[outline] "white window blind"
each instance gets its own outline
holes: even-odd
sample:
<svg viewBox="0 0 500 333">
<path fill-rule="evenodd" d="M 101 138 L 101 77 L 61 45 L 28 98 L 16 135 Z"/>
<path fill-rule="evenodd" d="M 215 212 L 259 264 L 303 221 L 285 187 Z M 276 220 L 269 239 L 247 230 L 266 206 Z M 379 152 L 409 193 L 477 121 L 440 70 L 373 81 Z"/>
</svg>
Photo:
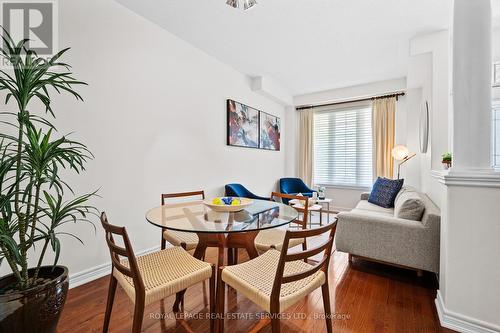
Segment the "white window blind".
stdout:
<svg viewBox="0 0 500 333">
<path fill-rule="evenodd" d="M 314 184 L 319 185 L 327 185 L 351 187 L 370 187 L 372 183 L 372 142 L 371 105 L 361 105 L 317 110 L 314 114 Z"/>
</svg>

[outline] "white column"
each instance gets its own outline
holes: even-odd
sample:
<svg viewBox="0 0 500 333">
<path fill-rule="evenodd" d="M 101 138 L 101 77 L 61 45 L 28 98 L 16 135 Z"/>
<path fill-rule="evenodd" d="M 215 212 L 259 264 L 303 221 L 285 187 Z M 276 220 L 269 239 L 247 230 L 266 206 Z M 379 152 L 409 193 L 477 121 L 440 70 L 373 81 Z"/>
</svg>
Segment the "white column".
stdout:
<svg viewBox="0 0 500 333">
<path fill-rule="evenodd" d="M 492 64 L 491 45 L 492 28 L 491 23 L 491 0 L 454 0 L 454 8 L 452 62 L 453 105 L 451 117 L 452 139 L 454 157 L 452 170 L 448 173 L 432 173 L 439 182 L 433 186 L 438 188 L 441 197 L 440 280 L 436 303 L 437 311 L 442 325 L 460 332 L 500 332 L 500 265 L 492 265 L 500 254 L 500 204 L 500 172 L 496 172 L 490 167 L 491 108 L 491 68 Z"/>
<path fill-rule="evenodd" d="M 453 138 L 452 146 L 453 152 L 453 169 L 458 171 L 491 169 L 491 112 L 492 48 L 492 23 L 491 0 L 455 0 L 452 33 L 452 66 L 453 116 L 452 120 Z"/>
</svg>

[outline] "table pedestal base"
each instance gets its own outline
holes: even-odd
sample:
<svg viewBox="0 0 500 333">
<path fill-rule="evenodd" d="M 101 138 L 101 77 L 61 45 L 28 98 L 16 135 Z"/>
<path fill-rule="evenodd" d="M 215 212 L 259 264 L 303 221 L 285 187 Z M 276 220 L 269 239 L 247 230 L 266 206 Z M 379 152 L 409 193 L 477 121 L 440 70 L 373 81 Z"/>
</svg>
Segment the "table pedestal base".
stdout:
<svg viewBox="0 0 500 333">
<path fill-rule="evenodd" d="M 218 256 L 217 263 L 218 267 L 224 266 L 226 261 L 225 254 L 225 249 L 227 249 L 227 264 L 230 265 L 237 263 L 237 249 L 241 248 L 245 249 L 251 259 L 255 258 L 259 255 L 254 244 L 255 239 L 259 231 L 247 231 L 249 232 L 228 233 L 226 237 L 224 234 L 198 233 L 199 242 L 194 252 L 193 256 L 201 261 L 205 254 L 207 247 L 214 247 L 218 248 Z M 176 293 L 176 299 L 173 306 L 173 312 L 179 312 L 179 306 L 183 301 L 185 290 Z"/>
</svg>

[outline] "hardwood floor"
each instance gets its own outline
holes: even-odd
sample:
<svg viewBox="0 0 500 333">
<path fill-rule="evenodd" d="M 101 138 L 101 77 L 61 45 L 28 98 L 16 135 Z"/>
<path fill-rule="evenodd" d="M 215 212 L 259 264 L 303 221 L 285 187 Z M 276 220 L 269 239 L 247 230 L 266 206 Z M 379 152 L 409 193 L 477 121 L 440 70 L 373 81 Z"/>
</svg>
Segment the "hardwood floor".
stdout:
<svg viewBox="0 0 500 333">
<path fill-rule="evenodd" d="M 435 278 L 428 273 L 422 278 L 417 278 L 415 272 L 355 259 L 353 264 L 349 267 L 346 253 L 336 252 L 332 257 L 329 276 L 332 312 L 334 313 L 334 332 L 453 332 L 440 326 L 434 304 L 436 284 Z M 185 298 L 184 318 L 176 318 L 172 312 L 173 296 L 146 307 L 143 325 L 143 332 L 209 332 L 208 307 L 208 284 L 204 283 L 188 289 Z M 109 280 L 109 276 L 70 290 L 58 328 L 58 333 L 101 332 L 105 308 Z M 323 317 L 323 306 L 320 288 L 283 313 L 286 318 L 282 320 L 282 332 L 326 332 L 326 326 Z M 261 332 L 272 332 L 269 324 L 264 320 L 259 320 L 265 313 L 243 296 L 230 289 L 226 297 L 226 312 L 231 317 L 225 321 L 225 331 L 230 333 L 254 331 L 262 326 Z M 133 305 L 120 286 L 117 291 L 110 324 L 110 332 L 131 332 Z M 216 258 L 216 250 L 210 249 L 206 256 L 209 261 L 214 262 Z M 245 256 L 240 251 L 240 258 L 245 261 Z"/>
</svg>

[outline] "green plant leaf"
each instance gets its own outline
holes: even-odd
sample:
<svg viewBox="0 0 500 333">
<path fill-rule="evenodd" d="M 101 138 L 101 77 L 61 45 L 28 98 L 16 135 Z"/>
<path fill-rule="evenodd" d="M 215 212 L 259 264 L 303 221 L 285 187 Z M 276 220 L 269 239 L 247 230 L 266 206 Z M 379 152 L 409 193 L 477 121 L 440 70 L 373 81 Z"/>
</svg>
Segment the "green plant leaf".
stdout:
<svg viewBox="0 0 500 333">
<path fill-rule="evenodd" d="M 51 233 L 51 246 L 55 254 L 55 256 L 52 269 L 54 269 L 58 262 L 60 254 L 60 249 L 61 249 L 59 240 L 56 236 L 55 233 Z"/>
<path fill-rule="evenodd" d="M 59 261 L 61 246 L 58 235 L 69 235 L 82 242 L 77 236 L 59 231 L 59 227 L 66 222 L 81 223 L 91 223 L 97 210 L 88 204 L 91 197 L 97 194 L 92 193 L 74 197 L 74 192 L 65 179 L 63 169 L 78 173 L 84 171 L 86 163 L 94 157 L 86 146 L 65 136 L 58 135 L 55 126 L 45 117 L 28 112 L 30 106 L 38 102 L 45 107 L 45 116 L 49 115 L 55 118 L 55 113 L 52 107 L 52 97 L 55 93 L 72 95 L 78 100 L 84 100 L 75 87 L 87 84 L 77 79 L 71 71 L 71 66 L 62 60 L 69 48 L 63 49 L 47 60 L 29 48 L 28 40 L 15 41 L 2 26 L 2 36 L 3 44 L 0 48 L 0 56 L 8 66 L 0 69 L 0 93 L 4 93 L 4 104 L 17 105 L 17 112 L 0 112 L 0 123 L 13 129 L 19 135 L 11 134 L 10 130 L 0 132 L 0 261 L 6 258 L 13 271 L 18 271 L 13 262 L 22 267 L 17 275 L 19 288 L 28 288 L 30 283 L 27 276 L 28 250 L 40 241 L 50 245 L 55 254 L 54 266 Z M 37 263 L 42 263 L 46 245 Z M 67 189 L 71 194 L 70 198 L 66 193 Z"/>
</svg>

